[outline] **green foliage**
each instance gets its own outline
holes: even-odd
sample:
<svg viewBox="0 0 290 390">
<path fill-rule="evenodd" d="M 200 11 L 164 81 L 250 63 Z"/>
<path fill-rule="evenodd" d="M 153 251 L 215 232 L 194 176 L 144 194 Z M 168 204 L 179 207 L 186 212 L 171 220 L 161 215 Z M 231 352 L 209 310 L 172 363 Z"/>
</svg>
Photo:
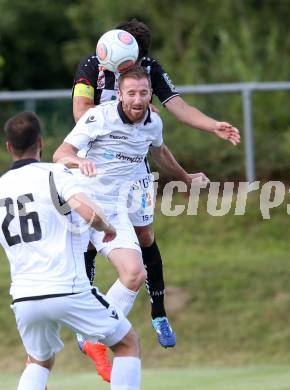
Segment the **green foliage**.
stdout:
<svg viewBox="0 0 290 390">
<path fill-rule="evenodd" d="M 0 0 L 0 6 L 2 17 L 0 30 L 1 42 L 1 52 L 5 62 L 3 70 L 3 75 L 4 83 L 1 89 L 17 90 L 28 89 L 46 89 L 68 87 L 71 83 L 72 77 L 64 65 L 64 43 L 68 40 L 75 39 L 76 35 L 64 12 L 66 6 L 70 4 L 71 0 L 55 1 L 47 2 L 43 0 L 38 0 L 32 3 L 28 0 L 24 0 L 20 2 L 16 0 Z"/>
<path fill-rule="evenodd" d="M 48 100 L 50 101 L 42 100 L 38 101 L 35 108 L 40 118 L 42 123 L 44 142 L 44 149 L 42 157 L 44 161 L 51 161 L 54 152 L 61 143 L 68 132 L 73 128 L 74 124 L 72 113 L 71 101 L 67 99 L 59 99 L 57 100 Z M 0 114 L 0 128 L 3 129 L 4 123 L 8 118 L 18 112 L 26 110 L 28 108 L 21 102 L 16 102 L 10 103 L 2 103 L 4 110 Z M 11 156 L 6 152 L 5 141 L 3 131 L 0 131 L 0 174 L 9 168 L 11 161 Z"/>
<path fill-rule="evenodd" d="M 290 80 L 290 38 L 289 31 L 290 9 L 288 1 L 263 0 L 219 0 L 183 0 L 138 0 L 126 2 L 122 0 L 66 0 L 34 1 L 0 0 L 1 19 L 0 30 L 0 90 L 71 88 L 75 69 L 80 59 L 95 49 L 96 41 L 103 32 L 115 26 L 120 21 L 136 17 L 148 24 L 152 31 L 152 55 L 158 58 L 176 85 L 191 84 Z M 257 171 L 259 177 L 287 177 L 289 168 L 289 92 L 256 92 L 253 97 L 253 107 Z M 161 111 L 165 124 L 165 138 L 180 161 L 189 170 L 197 169 L 206 171 L 211 179 L 244 177 L 244 147 L 233 148 L 212 136 L 207 136 L 200 132 L 192 132 L 174 121 L 165 109 Z M 213 118 L 230 121 L 243 131 L 241 97 L 235 94 L 224 95 L 185 97 L 185 99 Z M 61 122 L 55 125 L 65 135 L 72 125 L 71 112 L 65 111 L 67 122 L 61 115 L 57 106 L 51 103 L 51 117 Z M 9 116 L 11 106 L 1 104 L 0 117 L 0 128 Z M 45 123 L 50 131 L 51 118 L 46 115 Z"/>
<path fill-rule="evenodd" d="M 67 74 L 68 70 L 72 71 L 82 55 L 86 55 L 88 51 L 93 51 L 98 38 L 102 33 L 121 21 L 136 17 L 148 23 L 153 32 L 152 51 L 178 83 L 187 84 L 241 81 L 288 80 L 290 71 L 288 22 L 290 15 L 290 9 L 287 1 L 267 1 L 251 0 L 243 1 L 221 0 L 218 5 L 215 0 L 185 0 L 181 1 L 163 0 L 137 0 L 125 3 L 121 0 L 76 0 L 50 1 L 38 0 L 32 4 L 29 0 L 0 0 L 0 7 L 2 14 L 0 29 L 1 43 L 1 55 L 4 59 L 5 78 L 3 87 L 7 89 L 67 87 L 71 84 Z"/>
</svg>

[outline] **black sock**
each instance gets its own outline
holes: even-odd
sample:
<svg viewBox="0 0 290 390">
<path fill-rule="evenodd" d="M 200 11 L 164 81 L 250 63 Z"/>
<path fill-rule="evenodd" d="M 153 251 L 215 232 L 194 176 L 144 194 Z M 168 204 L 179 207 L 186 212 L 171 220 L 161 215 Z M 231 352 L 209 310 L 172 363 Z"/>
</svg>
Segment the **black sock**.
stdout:
<svg viewBox="0 0 290 390">
<path fill-rule="evenodd" d="M 97 254 L 97 252 L 95 249 L 91 249 L 84 253 L 84 255 L 86 271 L 88 277 L 91 285 L 93 284 L 95 275 L 95 258 Z"/>
<path fill-rule="evenodd" d="M 143 259 L 144 264 L 147 271 L 147 278 L 145 283 L 146 285 L 147 291 L 150 296 L 151 304 L 151 313 L 152 319 L 157 317 L 161 317 L 166 316 L 166 313 L 164 305 L 164 288 L 165 290 L 163 275 L 163 268 L 161 256 L 157 245 L 155 240 L 150 247 L 141 247 Z"/>
</svg>

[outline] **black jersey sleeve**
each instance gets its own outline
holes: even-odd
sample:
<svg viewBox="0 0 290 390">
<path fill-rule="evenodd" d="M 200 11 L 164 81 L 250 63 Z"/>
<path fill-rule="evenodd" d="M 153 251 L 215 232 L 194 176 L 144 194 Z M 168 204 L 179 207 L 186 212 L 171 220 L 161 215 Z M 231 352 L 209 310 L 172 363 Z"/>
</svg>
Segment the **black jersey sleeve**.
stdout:
<svg viewBox="0 0 290 390">
<path fill-rule="evenodd" d="M 164 104 L 172 98 L 179 95 L 173 83 L 167 74 L 159 63 L 154 59 L 149 57 L 142 60 L 141 65 L 148 69 L 148 72 L 150 72 L 151 82 L 152 84 L 153 94 L 157 96 L 161 103 Z"/>
<path fill-rule="evenodd" d="M 95 84 L 97 79 L 98 79 L 99 67 L 98 59 L 97 59 L 96 55 L 92 54 L 86 57 L 87 58 L 82 59 L 78 66 L 74 76 L 73 88 L 76 84 L 81 83 L 86 85 L 90 85 L 95 88 Z"/>
</svg>

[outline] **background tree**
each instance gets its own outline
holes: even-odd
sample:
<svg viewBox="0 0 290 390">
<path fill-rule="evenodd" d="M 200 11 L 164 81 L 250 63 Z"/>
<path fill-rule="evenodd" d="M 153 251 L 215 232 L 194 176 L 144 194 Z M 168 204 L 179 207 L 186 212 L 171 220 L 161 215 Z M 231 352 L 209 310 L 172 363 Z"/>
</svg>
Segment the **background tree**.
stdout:
<svg viewBox="0 0 290 390">
<path fill-rule="evenodd" d="M 2 18 L 0 29 L 1 45 L 1 55 L 4 59 L 4 65 L 2 68 L 2 76 L 3 82 L 1 89 L 11 90 L 42 89 L 60 88 L 67 87 L 71 84 L 72 76 L 65 67 L 65 54 L 64 50 L 66 40 L 77 39 L 77 33 L 63 11 L 74 1 L 68 0 L 46 2 L 45 0 L 38 0 L 32 3 L 28 0 L 24 0 L 20 2 L 16 0 L 0 0 L 0 7 Z"/>
<path fill-rule="evenodd" d="M 32 3 L 28 0 L 0 0 L 1 21 L 0 28 L 0 90 L 71 88 L 74 71 L 81 58 L 94 51 L 98 37 L 121 21 L 135 17 L 150 25 L 153 37 L 151 54 L 159 60 L 177 85 L 191 84 L 290 80 L 290 38 L 289 31 L 290 9 L 288 0 L 221 0 L 217 2 L 213 0 L 137 0 L 130 2 L 119 0 L 52 0 L 48 2 L 37 0 Z M 254 94 L 253 103 L 258 176 L 265 177 L 284 175 L 288 170 L 288 151 L 290 146 L 289 111 L 289 92 L 268 92 Z M 162 115 L 166 126 L 165 138 L 183 164 L 188 167 L 197 166 L 201 168 L 208 165 L 208 173 L 214 178 L 234 178 L 243 176 L 243 148 L 234 149 L 229 145 L 220 146 L 220 141 L 212 137 L 206 137 L 201 133 L 184 129 L 162 110 Z M 231 121 L 241 128 L 243 124 L 240 94 L 189 96 L 185 99 L 211 116 Z M 66 123 L 64 122 L 63 105 L 45 104 L 39 103 L 37 108 L 45 119 L 50 134 L 68 131 L 72 125 L 70 104 L 65 109 Z M 15 108 L 6 105 L 0 116 L 0 125 Z M 209 165 L 207 161 L 216 161 Z"/>
</svg>

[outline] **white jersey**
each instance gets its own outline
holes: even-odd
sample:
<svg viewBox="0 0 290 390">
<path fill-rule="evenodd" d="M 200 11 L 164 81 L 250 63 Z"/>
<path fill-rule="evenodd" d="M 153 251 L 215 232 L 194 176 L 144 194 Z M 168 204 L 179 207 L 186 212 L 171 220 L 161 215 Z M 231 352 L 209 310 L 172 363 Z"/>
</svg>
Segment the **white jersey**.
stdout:
<svg viewBox="0 0 290 390">
<path fill-rule="evenodd" d="M 73 176 L 69 170 L 60 164 L 40 163 L 33 160 L 21 160 L 14 163 L 13 168 L 0 178 L 0 244 L 3 246 L 9 260 L 12 280 L 10 292 L 14 300 L 25 297 L 42 296 L 54 294 L 66 294 L 84 291 L 91 289 L 85 270 L 84 261 L 81 244 L 80 236 L 70 228 L 68 221 L 76 217 L 74 213 L 70 213 L 66 216 L 60 214 L 53 203 L 56 189 L 60 200 L 65 201 L 73 195 L 82 191 L 76 184 Z"/>
<path fill-rule="evenodd" d="M 163 143 L 162 134 L 162 122 L 159 116 L 149 109 L 143 121 L 138 123 L 131 123 L 126 116 L 119 101 L 110 101 L 99 105 L 90 109 L 83 115 L 74 128 L 63 141 L 75 146 L 78 150 L 82 150 L 82 156 L 92 160 L 96 163 L 98 185 L 96 185 L 96 192 L 104 191 L 98 189 L 100 183 L 103 185 L 110 185 L 117 189 L 125 181 L 134 183 L 140 176 L 140 169 L 144 164 L 144 160 L 148 152 L 150 145 L 158 147 Z M 111 194 L 114 189 L 110 189 Z"/>
</svg>

